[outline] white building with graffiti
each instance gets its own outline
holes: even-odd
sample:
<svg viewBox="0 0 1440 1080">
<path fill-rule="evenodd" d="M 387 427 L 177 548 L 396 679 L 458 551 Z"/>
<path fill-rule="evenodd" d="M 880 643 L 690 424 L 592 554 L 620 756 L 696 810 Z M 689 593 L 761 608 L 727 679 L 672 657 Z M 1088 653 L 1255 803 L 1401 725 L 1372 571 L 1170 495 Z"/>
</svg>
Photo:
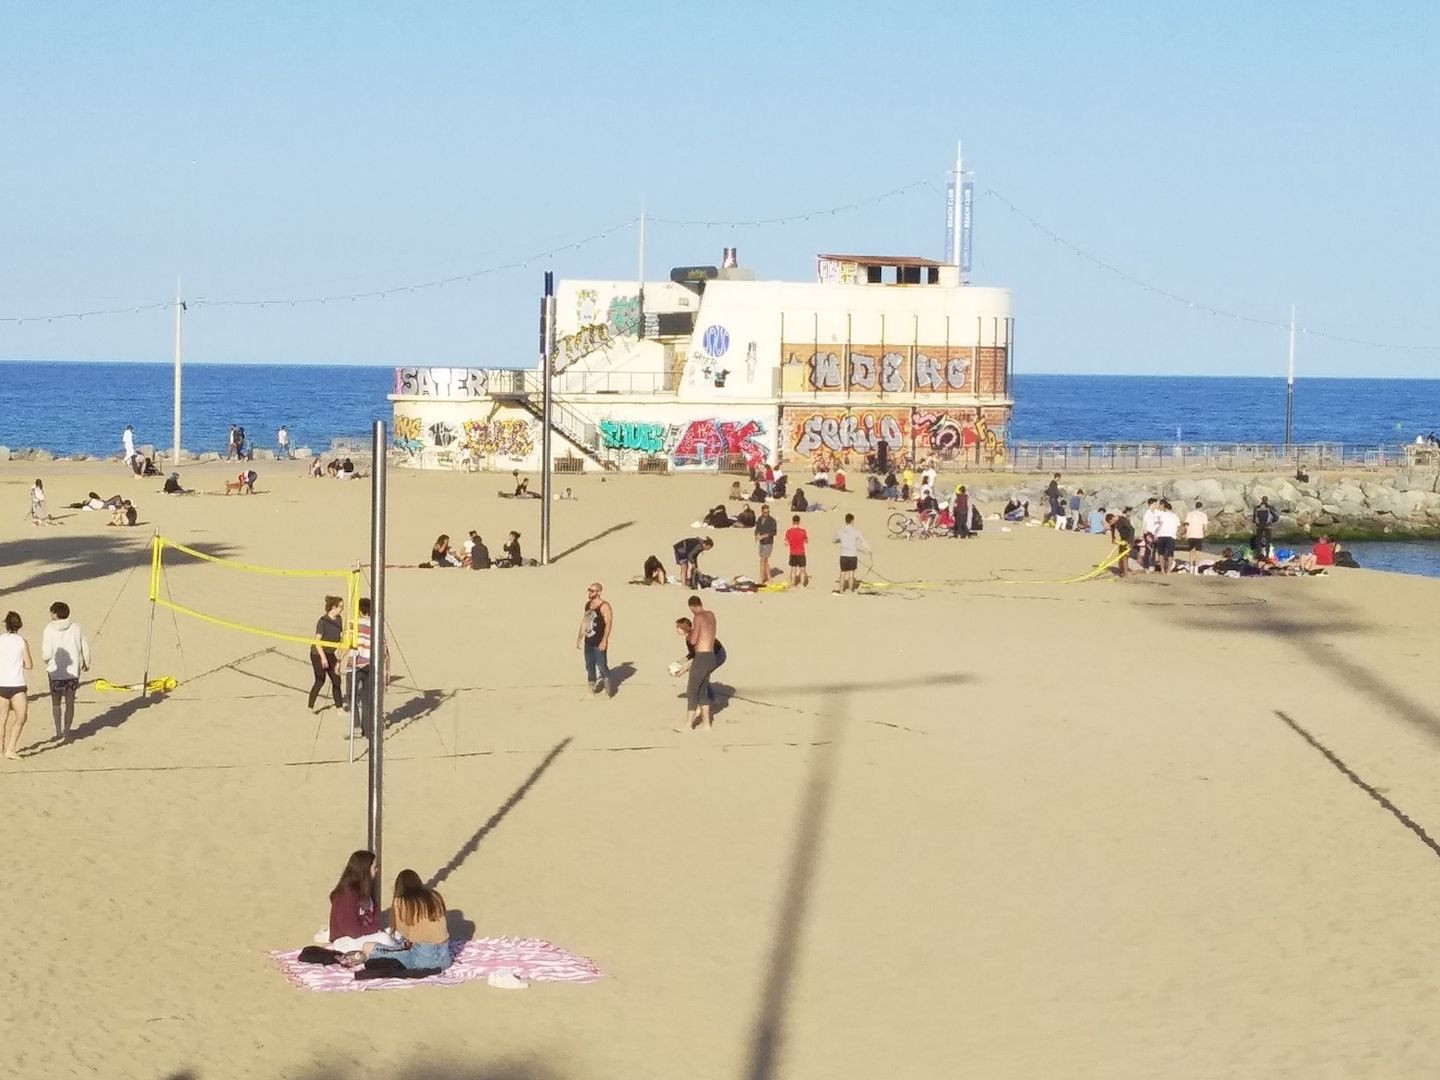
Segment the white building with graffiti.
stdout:
<svg viewBox="0 0 1440 1080">
<path fill-rule="evenodd" d="M 677 268 L 665 282 L 561 281 L 557 288 L 557 343 L 552 359 L 554 453 L 560 471 L 621 470 L 742 469 L 764 461 L 860 463 L 884 441 L 891 460 L 987 461 L 1001 454 L 1011 409 L 1014 328 L 1008 290 L 962 283 L 958 266 L 919 258 L 821 254 L 813 282 L 764 281 L 733 265 Z M 539 470 L 543 373 L 533 370 L 404 367 L 397 369 L 393 402 L 396 457 L 421 467 Z"/>
</svg>

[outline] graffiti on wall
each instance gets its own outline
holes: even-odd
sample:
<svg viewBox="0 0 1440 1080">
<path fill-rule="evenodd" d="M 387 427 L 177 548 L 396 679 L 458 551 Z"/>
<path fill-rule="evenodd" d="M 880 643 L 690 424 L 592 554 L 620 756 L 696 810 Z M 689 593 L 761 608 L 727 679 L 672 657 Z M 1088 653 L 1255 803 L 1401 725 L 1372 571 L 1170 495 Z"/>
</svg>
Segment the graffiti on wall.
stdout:
<svg viewBox="0 0 1440 1080">
<path fill-rule="evenodd" d="M 788 390 L 803 392 L 831 392 L 944 394 L 953 393 L 996 393 L 1003 389 L 1004 365 L 988 354 L 1002 355 L 1003 350 L 985 350 L 987 362 L 978 381 L 973 377 L 975 349 L 968 347 L 801 343 L 782 345 L 784 387 Z"/>
<path fill-rule="evenodd" d="M 614 297 L 608 305 L 606 324 L 610 334 L 615 337 L 639 336 L 641 321 L 640 301 L 638 296 Z"/>
<path fill-rule="evenodd" d="M 660 454 L 665 450 L 668 431 L 667 425 L 656 423 L 635 423 L 610 420 L 600 420 L 599 425 L 603 447 L 608 450 L 635 451 L 648 455 Z"/>
<path fill-rule="evenodd" d="M 394 418 L 394 427 L 393 442 L 394 446 L 411 454 L 419 454 L 424 447 L 423 434 L 423 425 L 417 417 L 397 415 Z"/>
<path fill-rule="evenodd" d="M 611 344 L 610 328 L 604 323 L 591 323 L 580 326 L 574 333 L 561 337 L 557 342 L 557 349 L 561 367 L 568 366 L 599 350 L 606 348 Z"/>
<path fill-rule="evenodd" d="M 757 440 L 763 429 L 757 420 L 749 420 L 744 422 L 712 419 L 690 421 L 670 453 L 675 466 L 715 464 L 728 455 L 742 455 L 750 467 L 760 464 L 765 459 L 765 448 Z"/>
<path fill-rule="evenodd" d="M 484 369 L 443 367 L 401 367 L 395 369 L 395 394 L 399 396 L 431 397 L 443 399 L 461 399 L 483 397 L 487 391 L 487 377 Z"/>
<path fill-rule="evenodd" d="M 451 447 L 458 439 L 459 433 L 453 423 L 446 421 L 438 421 L 431 424 L 428 429 L 432 444 L 438 448 L 443 449 Z"/>
<path fill-rule="evenodd" d="M 651 422 L 633 422 L 610 418 L 599 421 L 602 445 L 623 465 L 631 465 L 638 456 L 666 456 L 674 467 L 695 467 L 716 466 L 727 456 L 740 455 L 750 467 L 763 463 L 768 452 L 763 440 L 764 426 L 760 420 L 730 420 L 710 418 L 669 425 Z"/>
<path fill-rule="evenodd" d="M 461 447 L 469 454 L 476 457 L 501 457 L 516 461 L 525 460 L 534 450 L 534 425 L 532 421 L 518 420 L 466 420 L 463 425 L 463 436 Z"/>
<path fill-rule="evenodd" d="M 941 460 L 951 460 L 962 457 L 978 461 L 1004 459 L 1004 440 L 990 426 L 982 410 L 933 410 L 916 408 L 914 412 L 912 430 L 916 456 L 921 459 L 933 456 Z"/>
<path fill-rule="evenodd" d="M 796 454 L 814 458 L 818 455 L 843 461 L 852 455 L 862 457 L 875 452 L 878 441 L 885 440 L 892 460 L 904 460 L 909 451 L 910 409 L 849 410 L 838 409 L 786 409 L 787 419 L 791 427 L 791 447 Z"/>
</svg>

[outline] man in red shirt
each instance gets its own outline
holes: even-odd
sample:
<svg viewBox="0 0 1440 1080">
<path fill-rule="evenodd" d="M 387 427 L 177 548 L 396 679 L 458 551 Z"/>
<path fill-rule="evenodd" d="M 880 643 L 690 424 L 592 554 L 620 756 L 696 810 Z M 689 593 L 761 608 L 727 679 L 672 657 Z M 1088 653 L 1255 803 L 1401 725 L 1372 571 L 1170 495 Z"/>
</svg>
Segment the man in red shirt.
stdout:
<svg viewBox="0 0 1440 1080">
<path fill-rule="evenodd" d="M 790 584 L 794 586 L 808 586 L 809 582 L 807 566 L 806 549 L 808 534 L 800 524 L 800 516 L 795 514 L 792 518 L 792 526 L 784 536 L 789 550 Z"/>
</svg>

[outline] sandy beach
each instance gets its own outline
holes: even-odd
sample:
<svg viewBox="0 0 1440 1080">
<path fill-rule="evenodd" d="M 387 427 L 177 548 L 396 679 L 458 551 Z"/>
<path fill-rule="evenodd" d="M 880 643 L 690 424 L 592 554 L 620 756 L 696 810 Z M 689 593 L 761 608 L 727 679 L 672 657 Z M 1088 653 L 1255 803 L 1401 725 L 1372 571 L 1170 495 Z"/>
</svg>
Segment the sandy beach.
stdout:
<svg viewBox="0 0 1440 1080">
<path fill-rule="evenodd" d="M 477 936 L 543 937 L 600 965 L 602 981 L 507 992 L 478 983 L 358 994 L 308 993 L 285 982 L 266 952 L 308 944 L 348 853 L 365 841 L 365 763 L 347 764 L 344 714 L 306 709 L 307 650 L 157 611 L 150 671 L 180 680 L 172 694 L 143 701 L 82 686 L 75 741 L 0 763 L 0 865 L 16 960 L 2 1009 L 10 1075 L 29 1077 L 501 1076 L 560 1078 L 1202 1078 L 1435 1077 L 1440 1057 L 1433 1021 L 1440 951 L 1426 930 L 1440 913 L 1440 794 L 1433 780 L 1440 733 L 1427 635 L 1440 581 L 1349 570 L 1309 579 L 1065 581 L 1106 557 L 1104 539 L 989 523 L 973 542 L 889 540 L 886 505 L 839 494 L 836 512 L 806 515 L 816 584 L 808 591 L 708 596 L 729 654 L 714 732 L 679 734 L 681 686 L 667 674 L 686 591 L 625 584 L 725 496 L 730 477 L 573 477 L 577 501 L 555 503 L 552 566 L 486 572 L 418 570 L 437 534 L 479 529 L 496 555 L 510 528 L 538 555 L 540 503 L 497 499 L 504 476 L 391 472 L 390 554 L 389 616 L 395 672 L 386 755 L 384 887 L 404 865 L 430 876 Z M 164 497 L 114 464 L 44 464 L 53 528 L 27 522 L 33 463 L 0 464 L 0 609 L 20 611 L 36 661 L 26 744 L 51 734 L 38 646 L 50 603 L 64 599 L 93 639 L 93 677 L 134 683 L 144 668 L 151 533 L 233 559 L 288 568 L 344 568 L 368 553 L 369 484 L 305 479 L 302 463 L 265 463 L 256 497 Z M 276 629 L 309 634 L 324 593 L 226 571 L 176 566 L 175 593 Z M 613 699 L 591 696 L 574 642 L 586 583 L 599 579 L 616 612 L 609 662 L 623 674 Z M 871 594 L 835 596 L 833 532 L 852 509 L 875 554 Z M 63 509 L 92 488 L 137 500 L 141 527 L 109 529 L 105 515 Z M 749 532 L 716 532 L 708 573 L 756 573 Z M 213 492 L 234 469 L 221 464 L 185 467 L 186 484 Z"/>
</svg>

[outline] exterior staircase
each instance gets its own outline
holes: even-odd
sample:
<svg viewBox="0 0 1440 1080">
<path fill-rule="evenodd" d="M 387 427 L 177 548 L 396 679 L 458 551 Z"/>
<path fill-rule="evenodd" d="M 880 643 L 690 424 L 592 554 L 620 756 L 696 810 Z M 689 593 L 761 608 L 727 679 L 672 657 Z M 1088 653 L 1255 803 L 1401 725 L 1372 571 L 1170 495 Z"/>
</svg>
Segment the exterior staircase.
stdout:
<svg viewBox="0 0 1440 1080">
<path fill-rule="evenodd" d="M 578 452 L 608 471 L 618 471 L 618 465 L 601 449 L 599 427 L 552 394 L 550 429 Z M 519 405 L 538 420 L 544 422 L 543 396 L 545 391 L 539 372 L 525 370 L 489 371 L 487 388 L 493 399 Z"/>
</svg>

